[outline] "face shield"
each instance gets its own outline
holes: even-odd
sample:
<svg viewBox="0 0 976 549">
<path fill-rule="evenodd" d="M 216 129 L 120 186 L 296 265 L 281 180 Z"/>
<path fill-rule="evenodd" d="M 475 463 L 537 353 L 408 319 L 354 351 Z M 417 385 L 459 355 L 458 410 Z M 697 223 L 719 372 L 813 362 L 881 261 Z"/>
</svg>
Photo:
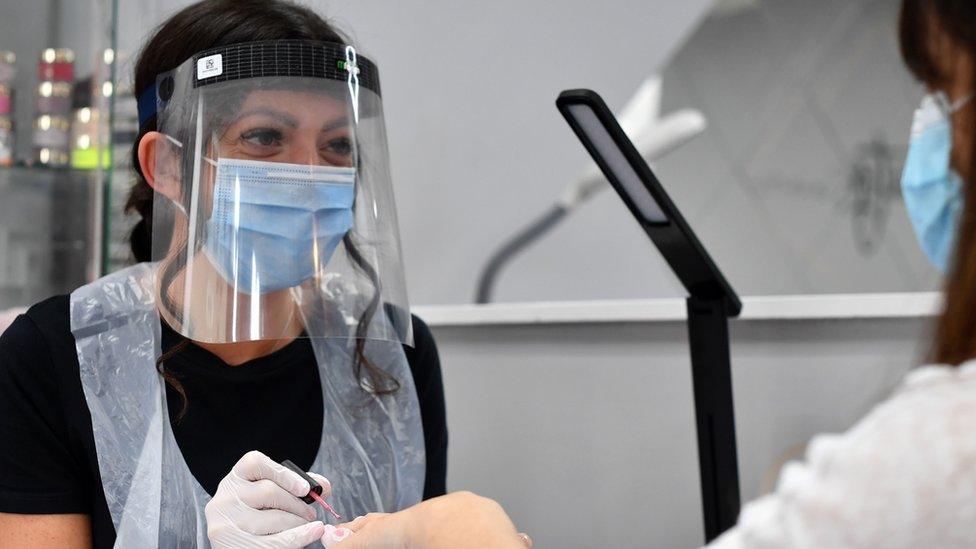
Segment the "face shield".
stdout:
<svg viewBox="0 0 976 549">
<path fill-rule="evenodd" d="M 233 45 L 200 52 L 173 71 L 159 75 L 156 85 L 157 130 L 164 135 L 156 143 L 152 254 L 156 267 L 157 304 L 166 323 L 188 338 L 213 344 L 293 337 L 374 339 L 412 344 L 411 322 L 405 287 L 377 69 L 373 63 L 343 44 L 286 40 Z"/>
</svg>

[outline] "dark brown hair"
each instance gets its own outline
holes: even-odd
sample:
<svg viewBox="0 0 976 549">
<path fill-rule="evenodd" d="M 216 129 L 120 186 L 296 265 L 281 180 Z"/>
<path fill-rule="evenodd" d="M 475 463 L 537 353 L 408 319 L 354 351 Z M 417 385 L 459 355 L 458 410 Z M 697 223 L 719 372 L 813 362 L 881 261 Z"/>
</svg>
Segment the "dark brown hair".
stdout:
<svg viewBox="0 0 976 549">
<path fill-rule="evenodd" d="M 976 3 L 972 0 L 903 0 L 899 26 L 902 55 L 907 65 L 914 75 L 931 89 L 944 90 L 954 77 L 945 70 L 951 64 L 951 55 L 965 55 L 976 59 Z M 970 138 L 970 155 L 960 155 L 971 165 L 955 166 L 965 181 L 963 192 L 963 206 L 955 248 L 948 267 L 945 285 L 945 306 L 936 326 L 935 337 L 930 359 L 937 363 L 958 365 L 976 356 L 976 191 L 974 178 L 976 174 L 976 139 Z M 953 116 L 953 126 L 976 129 L 975 106 L 971 103 Z M 950 51 L 943 51 L 942 46 L 946 43 L 951 44 Z M 969 83 L 970 89 L 976 91 L 976 81 Z"/>
<path fill-rule="evenodd" d="M 159 27 L 143 48 L 135 67 L 134 90 L 136 95 L 155 84 L 157 75 L 174 69 L 197 52 L 219 46 L 263 40 L 298 39 L 345 43 L 349 41 L 328 22 L 309 9 L 283 0 L 204 0 L 185 8 L 169 18 Z M 397 391 L 401 385 L 398 380 L 368 360 L 363 351 L 370 321 L 381 306 L 378 275 L 347 234 L 343 242 L 351 260 L 373 283 L 373 295 L 358 323 L 356 350 L 353 367 L 363 389 L 378 394 L 388 394 Z M 151 257 L 153 221 L 153 190 L 142 172 L 138 157 L 138 145 L 144 134 L 157 129 L 156 115 L 142 123 L 131 153 L 132 162 L 137 178 L 129 194 L 125 208 L 126 212 L 137 212 L 141 218 L 130 234 L 130 245 L 136 261 L 149 261 Z M 165 362 L 186 347 L 189 342 L 185 340 L 165 352 L 157 361 L 157 368 L 166 381 L 180 394 L 186 407 L 186 394 L 177 376 L 165 369 Z M 167 303 L 169 286 L 178 273 L 180 261 L 174 261 L 161 275 L 162 305 L 178 317 L 178 312 Z M 180 255 L 186 255 L 186 246 L 180 246 Z"/>
</svg>

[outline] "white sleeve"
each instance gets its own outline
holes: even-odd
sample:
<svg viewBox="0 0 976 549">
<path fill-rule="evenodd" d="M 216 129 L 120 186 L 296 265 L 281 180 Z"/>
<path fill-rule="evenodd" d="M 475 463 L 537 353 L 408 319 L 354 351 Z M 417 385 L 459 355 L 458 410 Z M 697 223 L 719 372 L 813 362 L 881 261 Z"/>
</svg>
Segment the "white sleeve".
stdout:
<svg viewBox="0 0 976 549">
<path fill-rule="evenodd" d="M 811 442 L 804 463 L 790 463 L 784 468 L 775 492 L 745 506 L 735 527 L 715 541 L 709 548 L 863 548 L 976 547 L 976 365 L 955 370 L 942 367 L 925 367 L 911 374 L 903 387 L 843 435 L 816 436 Z"/>
</svg>

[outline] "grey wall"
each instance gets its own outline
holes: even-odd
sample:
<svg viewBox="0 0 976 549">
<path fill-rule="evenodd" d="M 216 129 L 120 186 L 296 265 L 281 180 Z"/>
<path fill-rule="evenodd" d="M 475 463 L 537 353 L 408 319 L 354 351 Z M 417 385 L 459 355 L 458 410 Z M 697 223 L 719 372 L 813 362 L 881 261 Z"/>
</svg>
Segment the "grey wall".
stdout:
<svg viewBox="0 0 976 549">
<path fill-rule="evenodd" d="M 937 275 L 919 252 L 899 199 L 897 183 L 911 112 L 921 92 L 900 66 L 894 29 L 897 0 L 826 0 L 816 6 L 804 0 L 736 0 L 721 3 L 741 8 L 708 14 L 712 1 L 620 0 L 599 5 L 579 0 L 556 2 L 384 2 L 377 0 L 307 0 L 308 4 L 343 27 L 381 66 L 409 290 L 416 305 L 470 301 L 481 265 L 495 247 L 554 200 L 588 160 L 552 105 L 559 90 L 583 85 L 599 90 L 613 108 L 620 108 L 647 75 L 663 70 L 665 111 L 694 106 L 706 112 L 711 124 L 707 133 L 656 166 L 664 183 L 739 292 L 747 295 L 928 290 L 937 287 Z M 614 194 L 604 192 L 503 272 L 496 296 L 502 301 L 659 297 L 680 295 L 668 270 Z M 152 29 L 186 0 L 125 0 L 119 6 L 120 89 L 125 89 L 133 58 Z M 84 3 L 62 3 L 61 39 L 75 43 L 87 32 L 64 22 Z"/>
<path fill-rule="evenodd" d="M 641 0 L 534 2 L 507 0 L 491 2 L 390 2 L 345 0 L 313 2 L 345 28 L 354 29 L 355 40 L 380 63 L 409 288 L 413 303 L 447 303 L 472 301 L 478 272 L 492 250 L 520 226 L 551 204 L 585 164 L 585 154 L 553 105 L 560 90 L 585 86 L 600 90 L 611 106 L 621 107 L 647 76 L 665 61 L 712 0 Z M 605 200 L 535 249 L 505 274 L 497 296 L 502 300 L 571 299 L 649 295 L 641 280 L 662 270 L 620 205 Z M 622 254 L 640 254 L 626 263 L 631 274 L 603 268 L 611 257 L 603 248 Z M 593 261 L 578 260 L 593 255 Z"/>
<path fill-rule="evenodd" d="M 923 92 L 905 69 L 898 50 L 896 24 L 900 0 L 778 0 L 757 2 L 752 9 L 705 19 L 664 70 L 665 110 L 692 104 L 703 111 L 710 122 L 707 132 L 658 164 L 658 173 L 738 291 L 746 295 L 777 294 L 898 292 L 937 289 L 939 276 L 922 254 L 907 218 L 900 192 L 900 178 L 913 111 Z"/>
<path fill-rule="evenodd" d="M 712 0 L 641 0 L 534 2 L 507 0 L 488 2 L 345 0 L 303 1 L 351 32 L 356 42 L 380 64 L 409 289 L 414 303 L 464 303 L 472 298 L 479 269 L 491 250 L 513 230 L 547 206 L 586 163 L 584 154 L 553 106 L 556 95 L 564 88 L 587 86 L 600 90 L 613 107 L 623 105 L 642 80 L 664 61 L 709 6 Z M 615 201 L 604 200 L 588 218 L 582 218 L 507 274 L 499 296 L 506 299 L 606 297 L 647 294 L 637 278 L 666 273 Z M 179 0 L 123 0 L 120 4 L 119 48 L 122 74 L 131 73 L 131 59 L 151 29 L 176 9 L 190 2 Z M 636 245 L 638 275 L 618 275 L 574 261 L 574 253 L 595 253 L 606 243 L 627 254 Z"/>
<path fill-rule="evenodd" d="M 480 267 L 494 247 L 549 205 L 586 162 L 586 155 L 553 107 L 554 96 L 565 87 L 591 87 L 601 92 L 612 108 L 620 108 L 647 74 L 664 71 L 664 112 L 689 107 L 701 109 L 711 122 L 707 133 L 658 165 L 661 179 L 737 289 L 746 295 L 932 290 L 939 278 L 919 251 L 900 200 L 898 184 L 912 112 L 923 92 L 902 67 L 895 28 L 899 0 L 754 0 L 719 3 L 727 8 L 706 17 L 711 2 L 617 1 L 607 3 L 445 2 L 389 3 L 354 1 L 316 1 L 380 61 L 383 74 L 395 178 L 411 298 L 417 304 L 470 301 Z M 615 195 L 607 191 L 503 271 L 496 295 L 499 302 L 677 296 L 670 273 Z"/>
<path fill-rule="evenodd" d="M 470 489 L 500 500 L 520 529 L 531 534 L 539 547 L 691 548 L 703 542 L 689 359 L 683 322 L 593 325 L 433 328 L 442 357 L 450 433 L 449 489 Z M 843 431 L 887 394 L 917 359 L 927 320 L 876 320 L 856 321 L 732 322 L 732 349 L 741 481 L 744 500 L 756 497 L 763 476 L 785 453 L 817 432 Z"/>
</svg>

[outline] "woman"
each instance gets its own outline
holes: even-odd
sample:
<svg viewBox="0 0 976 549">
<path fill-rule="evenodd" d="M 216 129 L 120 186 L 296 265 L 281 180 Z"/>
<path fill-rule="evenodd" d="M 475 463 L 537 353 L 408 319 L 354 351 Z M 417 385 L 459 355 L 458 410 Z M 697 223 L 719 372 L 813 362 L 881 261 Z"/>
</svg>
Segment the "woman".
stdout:
<svg viewBox="0 0 976 549">
<path fill-rule="evenodd" d="M 902 184 L 908 212 L 925 253 L 947 276 L 944 311 L 937 326 L 932 359 L 935 364 L 912 371 L 897 392 L 844 434 L 816 436 L 810 443 L 804 463 L 791 463 L 782 471 L 776 491 L 743 507 L 738 524 L 709 546 L 719 548 L 877 548 L 925 548 L 976 547 L 976 341 L 976 134 L 976 4 L 971 0 L 903 0 L 900 28 L 902 52 L 909 68 L 926 86 L 929 93 L 916 113 Z M 454 500 L 449 496 L 436 505 L 430 500 L 406 512 L 356 519 L 337 534 L 331 527 L 323 540 L 329 548 L 381 547 L 392 531 L 398 539 L 419 540 L 418 547 L 476 547 L 476 542 L 439 525 L 446 517 L 460 515 L 478 525 L 501 547 L 514 547 L 510 521 L 486 502 Z"/>
<path fill-rule="evenodd" d="M 976 77 L 976 4 L 968 0 L 903 0 L 900 29 L 902 54 L 911 72 L 925 84 L 928 94 L 916 112 L 901 186 L 906 206 L 922 248 L 933 263 L 947 274 L 945 306 L 936 331 L 932 359 L 935 364 L 912 371 L 897 392 L 844 434 L 814 437 L 809 446 L 806 462 L 789 464 L 781 474 L 776 492 L 744 507 L 737 526 L 714 543 L 715 547 L 976 547 L 976 523 L 972 503 L 976 490 L 976 365 L 970 362 L 976 355 L 976 143 L 973 101 Z"/>
<path fill-rule="evenodd" d="M 318 540 L 334 517 L 307 503 L 313 480 L 342 516 L 397 510 L 445 492 L 446 434 L 443 393 L 436 348 L 426 325 L 408 314 L 389 174 L 377 67 L 311 10 L 284 1 L 208 0 L 189 6 L 166 21 L 148 41 L 134 70 L 141 127 L 132 155 L 138 178 L 127 205 L 142 216 L 130 239 L 138 264 L 29 309 L 0 338 L 0 546 L 46 547 L 252 546 L 297 548 Z M 287 460 L 312 473 L 310 479 L 279 463 Z"/>
</svg>

